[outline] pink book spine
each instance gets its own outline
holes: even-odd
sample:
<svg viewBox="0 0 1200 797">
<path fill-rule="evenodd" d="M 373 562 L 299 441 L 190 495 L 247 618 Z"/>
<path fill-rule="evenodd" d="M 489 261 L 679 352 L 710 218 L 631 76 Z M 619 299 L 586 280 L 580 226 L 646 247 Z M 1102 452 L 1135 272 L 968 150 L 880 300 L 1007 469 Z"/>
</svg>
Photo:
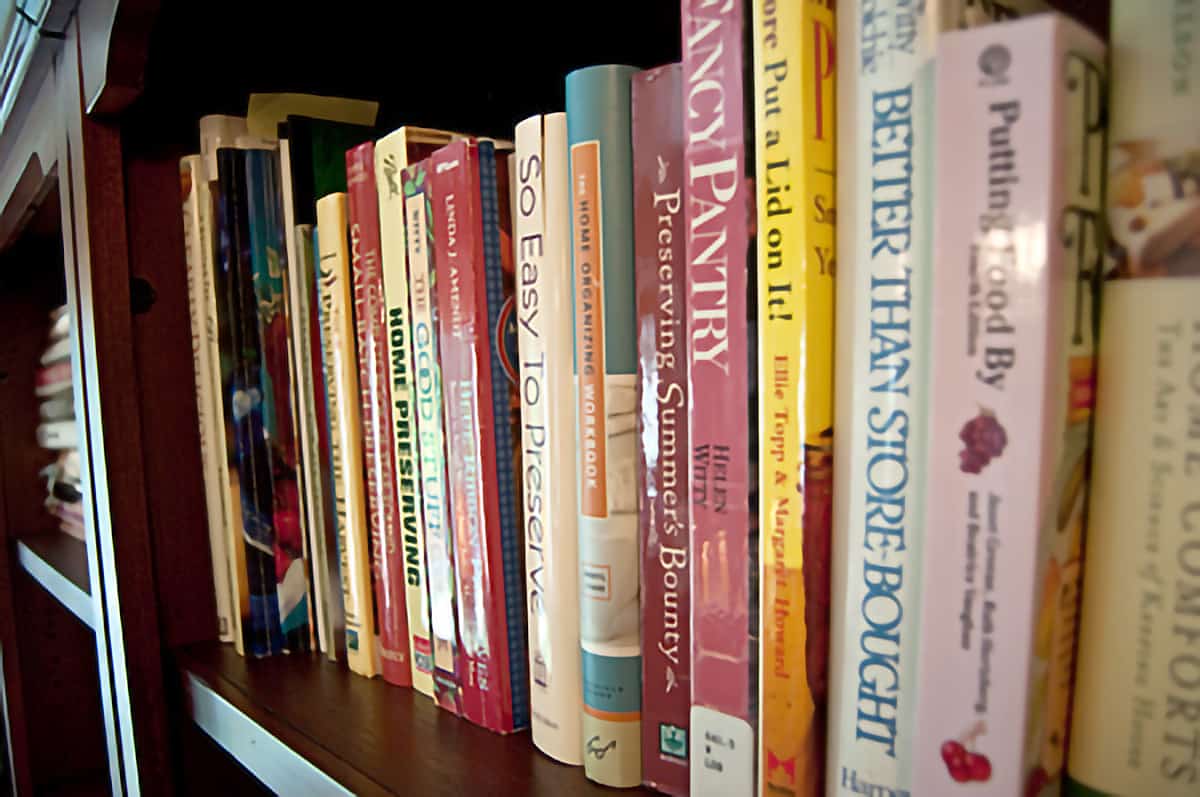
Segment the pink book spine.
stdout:
<svg viewBox="0 0 1200 797">
<path fill-rule="evenodd" d="M 687 337 L 690 386 L 690 471 L 692 652 L 691 773 L 693 794 L 748 793 L 754 788 L 754 735 L 757 689 L 757 628 L 756 624 L 757 574 L 756 454 L 753 449 L 757 419 L 754 306 L 746 292 L 753 279 L 752 230 L 752 152 L 743 81 L 751 72 L 744 36 L 748 6 L 739 0 L 714 5 L 704 0 L 683 0 L 682 11 L 685 148 Z"/>
<path fill-rule="evenodd" d="M 360 379 L 361 413 L 376 612 L 380 635 L 382 675 L 391 684 L 412 686 L 403 554 L 399 538 L 399 511 L 396 487 L 387 348 L 386 308 L 383 293 L 378 205 L 374 167 L 374 143 L 368 142 L 346 152 L 346 159 L 353 284 Z"/>
</svg>

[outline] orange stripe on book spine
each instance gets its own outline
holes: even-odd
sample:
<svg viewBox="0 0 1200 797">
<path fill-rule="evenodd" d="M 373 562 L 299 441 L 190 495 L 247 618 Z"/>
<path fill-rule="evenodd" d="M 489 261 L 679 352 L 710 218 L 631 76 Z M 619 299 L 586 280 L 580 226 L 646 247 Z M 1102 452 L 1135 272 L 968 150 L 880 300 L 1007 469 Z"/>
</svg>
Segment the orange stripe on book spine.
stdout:
<svg viewBox="0 0 1200 797">
<path fill-rule="evenodd" d="M 599 198 L 599 141 L 588 141 L 572 145 L 571 156 L 574 238 L 576 338 L 579 342 L 577 367 L 582 461 L 581 513 L 588 517 L 604 518 L 608 516 L 606 465 L 606 423 L 604 381 L 605 371 L 602 290 L 603 272 Z"/>
<path fill-rule="evenodd" d="M 607 711 L 595 708 L 585 703 L 583 706 L 585 713 L 598 719 L 611 722 L 635 722 L 640 721 L 641 716 L 640 712 L 615 712 Z"/>
</svg>

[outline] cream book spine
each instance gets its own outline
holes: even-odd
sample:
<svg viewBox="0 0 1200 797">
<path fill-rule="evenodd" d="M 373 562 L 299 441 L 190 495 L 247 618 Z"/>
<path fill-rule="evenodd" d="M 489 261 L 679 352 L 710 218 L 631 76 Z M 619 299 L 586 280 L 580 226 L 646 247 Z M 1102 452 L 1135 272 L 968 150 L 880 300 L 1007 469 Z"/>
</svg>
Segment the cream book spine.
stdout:
<svg viewBox="0 0 1200 797">
<path fill-rule="evenodd" d="M 334 493 L 333 500 L 338 542 L 345 622 L 347 657 L 350 670 L 367 677 L 373 677 L 381 672 L 373 606 L 363 473 L 363 459 L 355 328 L 352 315 L 350 260 L 347 236 L 347 199 L 345 193 L 338 192 L 319 199 L 317 205 L 319 258 L 318 271 L 323 357 L 329 408 L 330 443 Z"/>
<path fill-rule="evenodd" d="M 534 744 L 549 756 L 570 765 L 582 765 L 581 691 L 574 390 L 572 374 L 572 287 L 566 118 L 562 112 L 528 118 L 517 125 L 514 218 L 521 409 L 522 471 L 532 733 Z"/>
<path fill-rule="evenodd" d="M 227 643 L 239 638 L 240 613 L 234 610 L 234 597 L 228 552 L 228 533 L 233 526 L 222 414 L 215 305 L 215 289 L 211 244 L 206 245 L 206 236 L 211 235 L 211 209 L 205 214 L 205 201 L 210 201 L 203 159 L 197 155 L 182 158 L 180 166 L 190 320 L 203 477 L 214 588 L 217 608 L 219 638 Z"/>
<path fill-rule="evenodd" d="M 375 165 L 379 207 L 382 273 L 388 332 L 388 359 L 390 366 L 394 453 L 405 562 L 406 603 L 413 685 L 416 690 L 432 698 L 434 694 L 430 617 L 430 594 L 428 586 L 417 437 L 411 318 L 405 218 L 405 201 L 401 175 L 409 157 L 404 128 L 378 140 L 375 150 Z"/>
</svg>

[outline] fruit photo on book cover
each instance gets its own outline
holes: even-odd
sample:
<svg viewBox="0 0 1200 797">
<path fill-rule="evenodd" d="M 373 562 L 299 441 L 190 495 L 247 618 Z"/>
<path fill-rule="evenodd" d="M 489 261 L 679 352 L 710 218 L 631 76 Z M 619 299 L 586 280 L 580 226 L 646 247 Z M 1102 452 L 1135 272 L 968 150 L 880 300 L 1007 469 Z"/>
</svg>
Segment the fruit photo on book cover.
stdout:
<svg viewBox="0 0 1200 797">
<path fill-rule="evenodd" d="M 962 427 L 959 437 L 964 446 L 960 454 L 960 470 L 965 473 L 978 474 L 995 458 L 1002 454 L 1007 444 L 1007 433 L 992 411 L 986 408 L 981 408 L 979 413 Z"/>
<path fill-rule="evenodd" d="M 988 756 L 974 749 L 977 738 L 986 732 L 986 725 L 981 721 L 976 723 L 959 738 L 947 740 L 941 746 L 941 755 L 950 776 L 957 783 L 985 782 L 991 779 L 992 769 Z"/>
</svg>

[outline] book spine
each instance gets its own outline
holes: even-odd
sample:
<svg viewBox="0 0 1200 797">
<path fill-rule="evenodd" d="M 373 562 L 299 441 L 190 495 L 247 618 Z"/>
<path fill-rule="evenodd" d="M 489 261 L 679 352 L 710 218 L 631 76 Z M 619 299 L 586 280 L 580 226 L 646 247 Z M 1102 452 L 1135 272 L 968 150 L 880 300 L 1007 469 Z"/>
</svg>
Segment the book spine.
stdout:
<svg viewBox="0 0 1200 797">
<path fill-rule="evenodd" d="M 234 637 L 233 609 L 227 546 L 226 524 L 231 522 L 228 510 L 229 494 L 227 477 L 221 477 L 220 466 L 225 455 L 223 432 L 219 424 L 219 381 L 214 383 L 211 363 L 214 357 L 216 329 L 209 326 L 208 306 L 213 285 L 203 241 L 206 229 L 201 220 L 201 186 L 207 183 L 200 156 L 190 156 L 181 160 L 180 172 L 183 201 L 183 222 L 186 248 L 187 282 L 202 466 L 215 598 L 218 612 L 218 634 L 221 641 L 230 643 Z"/>
<path fill-rule="evenodd" d="M 380 246 L 388 335 L 388 360 L 390 364 L 394 454 L 396 468 L 399 505 L 403 527 L 404 568 L 413 687 L 426 695 L 433 697 L 433 657 L 430 632 L 430 614 L 417 445 L 417 426 L 413 372 L 412 333 L 405 231 L 405 202 L 402 184 L 402 168 L 406 161 L 403 139 L 396 140 L 389 136 L 376 143 L 374 167 L 379 198 Z"/>
<path fill-rule="evenodd" d="M 456 714 L 461 713 L 460 667 L 455 588 L 455 536 L 449 511 L 441 365 L 439 356 L 438 319 L 436 300 L 435 245 L 428 159 L 403 169 L 402 186 L 405 194 L 406 238 L 413 333 L 413 345 L 421 493 L 430 602 L 430 624 L 433 643 L 434 675 L 434 697 L 439 706 Z"/>
<path fill-rule="evenodd" d="M 439 336 L 444 394 L 448 489 L 455 540 L 456 604 L 462 669 L 460 682 L 462 715 L 480 726 L 486 723 L 487 690 L 491 681 L 486 584 L 485 522 L 479 473 L 479 449 L 482 439 L 479 423 L 479 408 L 489 397 L 480 396 L 475 376 L 484 366 L 478 340 L 481 323 L 474 298 L 478 252 L 478 221 L 472 201 L 472 175 L 477 169 L 474 147 L 457 142 L 437 151 L 431 160 L 431 186 L 438 279 Z"/>
<path fill-rule="evenodd" d="M 1067 794 L 1090 796 L 1148 794 L 1177 797 L 1195 794 L 1200 786 L 1200 520 L 1196 481 L 1200 459 L 1200 382 L 1200 192 L 1200 17 L 1184 4 L 1145 4 L 1121 0 L 1113 3 L 1110 27 L 1111 96 L 1106 206 L 1109 260 L 1102 290 L 1094 444 L 1075 689 L 1070 732 Z"/>
<path fill-rule="evenodd" d="M 755 283 L 754 255 L 746 209 L 754 207 L 746 187 L 752 184 L 754 155 L 744 79 L 752 75 L 751 54 L 745 46 L 750 10 L 741 1 L 718 6 L 692 0 L 683 3 L 683 91 L 687 108 L 714 84 L 721 89 L 704 113 L 689 113 L 685 124 L 687 317 L 689 395 L 690 549 L 696 565 L 691 571 L 692 631 L 691 788 L 693 794 L 751 793 L 755 786 L 758 673 L 757 576 L 757 424 L 755 336 L 756 306 L 747 298 Z"/>
<path fill-rule="evenodd" d="M 285 651 L 308 651 L 311 643 L 308 606 L 308 576 L 303 544 L 304 526 L 299 503 L 296 440 L 293 422 L 289 335 L 283 281 L 286 265 L 277 152 L 267 149 L 247 149 L 246 154 L 250 256 L 253 273 L 253 290 L 257 303 L 256 319 L 262 351 L 260 374 L 263 426 L 270 458 L 272 508 L 271 521 L 277 601 Z"/>
<path fill-rule="evenodd" d="M 764 526 L 760 540 L 760 689 L 761 719 L 758 758 L 761 794 L 824 794 L 830 595 L 829 583 L 833 444 L 833 320 L 835 260 L 835 138 L 834 9 L 823 0 L 788 4 L 753 3 L 754 82 L 757 207 L 758 315 L 762 328 L 757 355 L 760 375 L 760 516 Z"/>
<path fill-rule="evenodd" d="M 328 485 L 327 472 L 321 457 L 321 438 L 324 425 L 324 381 L 319 366 L 320 348 L 314 349 L 312 343 L 315 318 L 312 299 L 315 282 L 315 270 L 312 226 L 307 224 L 294 226 L 291 231 L 295 260 L 289 262 L 288 275 L 289 305 L 291 322 L 293 366 L 296 378 L 297 422 L 300 433 L 301 486 L 306 518 L 306 546 L 311 576 L 310 601 L 317 632 L 319 650 L 327 655 L 336 647 L 332 642 L 332 619 L 328 604 L 328 548 L 326 541 Z"/>
<path fill-rule="evenodd" d="M 354 290 L 362 426 L 366 471 L 367 505 L 371 541 L 375 606 L 380 632 L 379 646 L 383 678 L 394 685 L 412 686 L 412 678 L 405 589 L 405 568 L 400 529 L 402 520 L 398 503 L 389 379 L 387 310 L 384 299 L 380 246 L 379 214 L 374 167 L 374 144 L 368 141 L 346 152 L 346 161 L 352 266 Z"/>
<path fill-rule="evenodd" d="M 323 549 L 317 547 L 319 532 L 324 526 L 321 484 L 313 481 L 319 472 L 314 429 L 312 364 L 308 330 L 312 318 L 306 288 L 312 269 L 312 252 L 303 250 L 303 242 L 297 236 L 294 210 L 295 202 L 290 141 L 284 137 L 279 140 L 279 166 L 285 248 L 287 267 L 284 272 L 285 312 L 289 322 L 289 358 L 293 391 L 297 462 L 297 478 L 303 533 L 303 551 L 307 569 L 309 622 L 312 646 L 322 652 L 328 651 L 328 621 L 321 598 L 318 553 L 324 554 Z"/>
<path fill-rule="evenodd" d="M 367 677 L 379 674 L 376 621 L 372 604 L 366 506 L 362 473 L 362 436 L 359 413 L 358 370 L 355 357 L 350 255 L 347 237 L 347 197 L 339 192 L 317 200 L 319 260 L 319 303 L 329 429 L 334 515 L 336 522 L 348 664 L 351 670 Z"/>
<path fill-rule="evenodd" d="M 518 376 L 517 327 L 509 165 L 508 152 L 497 156 L 493 142 L 481 141 L 478 146 L 478 187 L 484 270 L 484 291 L 476 291 L 482 317 L 486 319 L 490 388 L 483 386 L 484 373 L 479 376 L 484 396 L 490 392 L 490 406 L 483 404 L 481 430 L 491 427 L 490 437 L 485 434 L 481 460 L 487 522 L 488 589 L 490 597 L 489 632 L 503 678 L 497 698 L 502 705 L 499 723 L 493 729 L 507 731 L 528 727 L 530 701 L 524 575 L 522 519 L 518 496 L 521 492 L 520 401 L 517 388 Z"/>
<path fill-rule="evenodd" d="M 882 5 L 864 0 L 842 0 L 838 5 L 837 48 L 839 63 L 854 65 L 838 75 L 837 208 L 838 212 L 835 356 L 835 421 L 841 454 L 835 459 L 831 581 L 831 629 L 827 776 L 831 792 L 843 795 L 878 788 L 900 791 L 909 789 L 919 613 L 926 410 L 933 146 L 932 57 L 940 31 L 1004 19 L 1038 6 L 1037 2 L 980 3 L 969 0 L 945 0 L 917 7 L 895 0 Z"/>
<path fill-rule="evenodd" d="M 939 149 L 934 195 L 955 198 L 935 208 L 931 289 L 930 416 L 922 573 L 939 575 L 924 586 L 918 644 L 921 651 L 915 700 L 912 791 L 916 794 L 949 793 L 962 783 L 979 794 L 1040 794 L 1048 784 L 1057 792 L 1063 770 L 1090 431 L 1093 334 L 1092 287 L 1103 248 L 1099 228 L 1102 177 L 1104 44 L 1065 17 L 1047 15 L 1001 26 L 947 33 L 939 43 L 935 87 L 937 99 L 935 141 L 954 143 Z"/>
<path fill-rule="evenodd" d="M 517 165 L 515 231 L 517 265 L 521 276 L 518 303 L 523 462 L 526 592 L 527 596 L 532 739 L 537 747 L 550 756 L 567 764 L 582 765 L 581 692 L 579 641 L 578 558 L 574 392 L 572 377 L 571 279 L 569 253 L 569 196 L 565 114 L 558 113 L 524 119 L 516 128 Z"/>
<path fill-rule="evenodd" d="M 324 537 L 317 543 L 324 556 L 315 563 L 324 565 L 317 579 L 322 586 L 317 598 L 328 621 L 326 657 L 332 661 L 346 658 L 346 631 L 341 587 L 342 579 L 340 563 L 333 465 L 329 397 L 324 360 L 325 345 L 324 341 L 325 325 L 322 319 L 319 274 L 320 251 L 318 229 L 313 225 L 305 223 L 297 226 L 297 233 L 308 252 L 311 268 L 308 287 L 310 314 L 310 357 L 313 363 L 313 407 L 316 425 L 316 449 L 319 471 L 324 528 L 317 527 L 313 537 Z M 312 211 L 314 220 L 316 211 L 314 200 Z"/>
<path fill-rule="evenodd" d="M 585 775 L 608 786 L 631 787 L 641 784 L 641 666 L 637 498 L 636 494 L 636 297 L 634 287 L 632 160 L 630 105 L 631 66 L 597 66 L 571 72 L 565 80 L 571 183 L 577 418 L 581 637 L 584 709 L 583 728 Z"/>
<path fill-rule="evenodd" d="M 631 90 L 637 303 L 639 496 L 643 657 L 642 756 L 643 781 L 654 789 L 682 797 L 689 792 L 690 643 L 690 583 L 687 440 L 688 385 L 686 340 L 684 336 L 685 259 L 682 82 L 681 65 L 673 64 L 634 75 Z"/>
<path fill-rule="evenodd" d="M 231 432 L 237 475 L 235 488 L 239 501 L 242 538 L 240 557 L 246 577 L 247 600 L 242 609 L 243 650 L 253 656 L 264 656 L 283 650 L 282 628 L 279 619 L 274 552 L 272 473 L 263 417 L 262 352 L 258 320 L 258 301 L 253 286 L 248 209 L 247 151 L 222 147 L 217 152 L 219 191 L 218 215 L 221 303 L 217 311 L 225 316 L 221 349 L 230 362 L 229 387 L 225 392 L 225 412 Z"/>
</svg>

